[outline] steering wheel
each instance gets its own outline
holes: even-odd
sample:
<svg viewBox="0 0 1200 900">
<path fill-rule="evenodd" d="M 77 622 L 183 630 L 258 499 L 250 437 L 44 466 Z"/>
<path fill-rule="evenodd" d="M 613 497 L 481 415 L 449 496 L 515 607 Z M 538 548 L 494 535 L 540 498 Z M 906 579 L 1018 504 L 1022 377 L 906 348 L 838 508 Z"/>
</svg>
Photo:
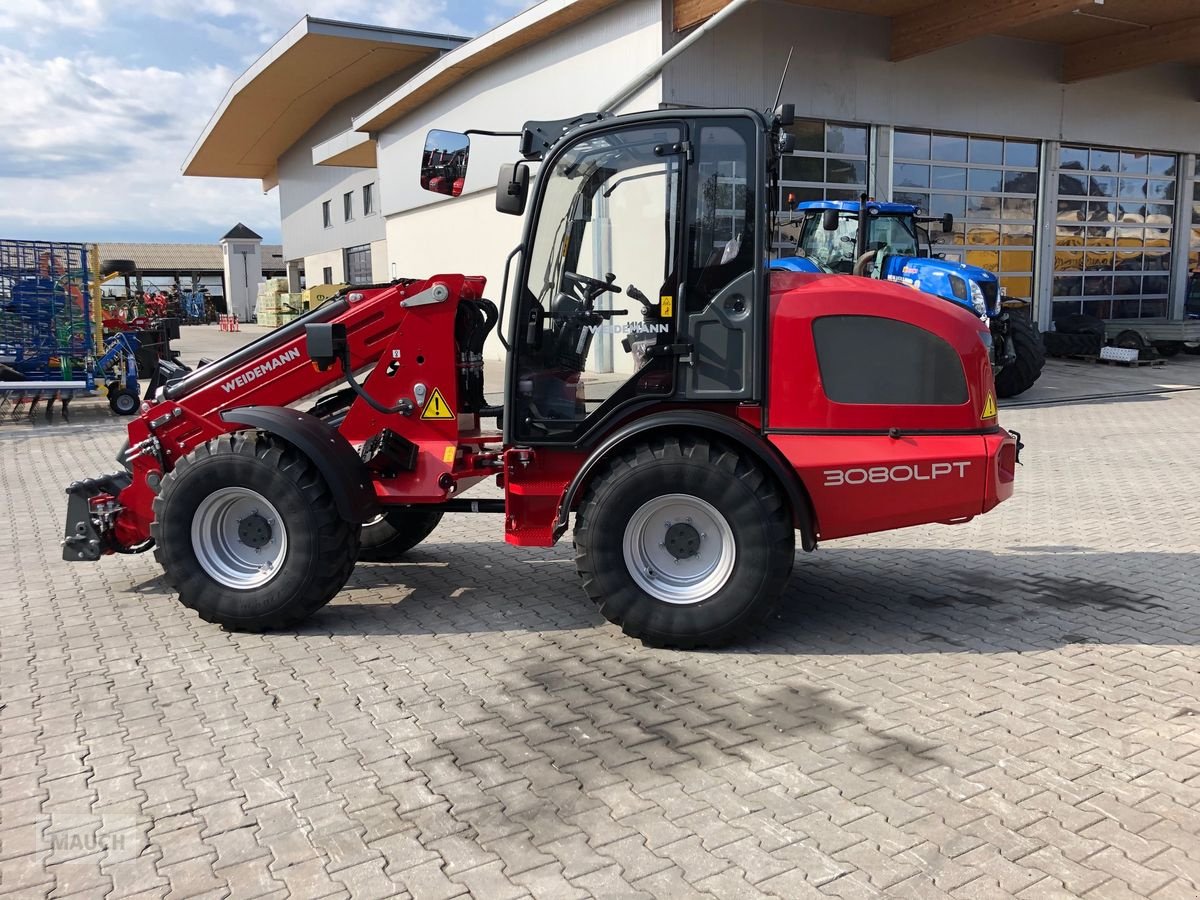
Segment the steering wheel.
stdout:
<svg viewBox="0 0 1200 900">
<path fill-rule="evenodd" d="M 603 281 L 566 270 L 563 274 L 563 279 L 581 288 L 586 299 L 590 301 L 594 299 L 604 292 L 610 292 L 618 294 L 623 293 L 622 289 L 614 284 L 616 275 L 607 273 L 607 280 Z"/>
</svg>

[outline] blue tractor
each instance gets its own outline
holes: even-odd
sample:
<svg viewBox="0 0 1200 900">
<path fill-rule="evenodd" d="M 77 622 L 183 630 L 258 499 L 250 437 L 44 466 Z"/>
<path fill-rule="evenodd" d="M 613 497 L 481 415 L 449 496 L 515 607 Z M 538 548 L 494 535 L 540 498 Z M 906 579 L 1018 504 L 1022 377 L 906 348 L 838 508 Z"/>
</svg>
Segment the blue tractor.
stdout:
<svg viewBox="0 0 1200 900">
<path fill-rule="evenodd" d="M 773 260 L 771 268 L 791 271 L 841 273 L 899 282 L 957 304 L 988 321 L 993 339 L 996 390 L 1000 397 L 1013 397 L 1025 391 L 1037 381 L 1045 362 L 1043 343 L 1035 324 L 1025 315 L 1005 309 L 1000 300 L 998 276 L 981 268 L 935 257 L 926 224 L 939 221 L 944 234 L 953 230 L 953 216 L 921 217 L 916 207 L 906 204 L 870 201 L 812 201 L 799 203 L 791 216 L 780 223 L 799 226 L 796 255 Z"/>
</svg>

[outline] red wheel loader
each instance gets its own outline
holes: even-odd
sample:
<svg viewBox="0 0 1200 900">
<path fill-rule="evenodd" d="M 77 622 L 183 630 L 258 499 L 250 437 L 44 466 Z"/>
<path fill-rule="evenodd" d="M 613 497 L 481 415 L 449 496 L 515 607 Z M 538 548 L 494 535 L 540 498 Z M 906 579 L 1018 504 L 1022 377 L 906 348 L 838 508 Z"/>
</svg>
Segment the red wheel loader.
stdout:
<svg viewBox="0 0 1200 900">
<path fill-rule="evenodd" d="M 522 161 L 502 167 L 496 207 L 526 216 L 522 242 L 508 259 L 499 309 L 485 297 L 485 279 L 454 273 L 347 290 L 290 324 L 161 388 L 131 423 L 120 472 L 69 486 L 64 559 L 83 560 L 153 548 L 180 600 L 209 621 L 234 629 L 287 628 L 336 596 L 359 558 L 393 559 L 425 538 L 445 512 L 502 514 L 505 540 L 517 546 L 552 546 L 574 522 L 575 559 L 585 590 L 607 618 L 646 643 L 681 647 L 712 646 L 739 638 L 774 610 L 793 566 L 796 544 L 811 552 L 820 541 L 925 523 L 961 523 L 987 511 L 1012 494 L 1019 439 L 997 424 L 988 330 L 976 315 L 904 286 L 847 276 L 768 272 L 770 213 L 790 110 L 772 112 L 686 109 L 527 124 L 521 133 Z M 508 352 L 503 405 L 490 406 L 483 392 L 484 339 L 499 322 Z M 467 161 L 468 136 L 432 131 L 427 150 Z M 487 478 L 504 487 L 503 501 L 462 496 Z M 530 188 L 531 162 L 541 170 Z"/>
</svg>

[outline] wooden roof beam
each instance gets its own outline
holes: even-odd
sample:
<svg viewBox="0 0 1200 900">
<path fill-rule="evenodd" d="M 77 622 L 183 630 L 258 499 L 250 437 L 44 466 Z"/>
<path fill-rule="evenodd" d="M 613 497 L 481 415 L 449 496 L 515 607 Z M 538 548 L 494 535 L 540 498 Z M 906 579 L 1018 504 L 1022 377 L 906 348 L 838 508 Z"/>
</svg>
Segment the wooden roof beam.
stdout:
<svg viewBox="0 0 1200 900">
<path fill-rule="evenodd" d="M 1091 5 L 1093 0 L 941 0 L 892 19 L 890 60 L 900 61 L 991 34 L 1022 26 Z"/>
<path fill-rule="evenodd" d="M 1161 63 L 1200 60 L 1200 18 L 1192 18 L 1096 38 L 1070 45 L 1064 49 L 1063 66 L 1063 81 L 1073 82 Z"/>
<path fill-rule="evenodd" d="M 674 0 L 673 15 L 673 29 L 677 32 L 685 30 L 701 23 L 712 16 L 727 4 L 730 0 Z"/>
</svg>

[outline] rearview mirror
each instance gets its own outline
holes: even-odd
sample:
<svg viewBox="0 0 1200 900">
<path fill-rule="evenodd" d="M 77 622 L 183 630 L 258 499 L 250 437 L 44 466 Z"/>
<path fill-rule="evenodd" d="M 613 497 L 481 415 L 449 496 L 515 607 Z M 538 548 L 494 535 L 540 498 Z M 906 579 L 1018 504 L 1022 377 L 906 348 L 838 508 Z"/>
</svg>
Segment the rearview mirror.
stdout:
<svg viewBox="0 0 1200 900">
<path fill-rule="evenodd" d="M 954 217 L 950 212 L 943 215 L 941 222 L 941 231 L 944 233 L 948 233 L 952 232 L 954 223 Z"/>
<path fill-rule="evenodd" d="M 528 194 L 530 174 L 529 166 L 524 163 L 508 163 L 500 167 L 496 193 L 496 208 L 498 212 L 513 215 L 523 215 Z"/>
<path fill-rule="evenodd" d="M 825 209 L 822 215 L 822 229 L 828 231 L 837 231 L 839 224 L 839 217 L 837 209 Z"/>
<path fill-rule="evenodd" d="M 457 197 L 462 194 L 466 178 L 471 140 L 464 134 L 432 129 L 428 134 L 422 158 L 420 174 L 420 186 L 425 190 L 447 196 Z"/>
</svg>

